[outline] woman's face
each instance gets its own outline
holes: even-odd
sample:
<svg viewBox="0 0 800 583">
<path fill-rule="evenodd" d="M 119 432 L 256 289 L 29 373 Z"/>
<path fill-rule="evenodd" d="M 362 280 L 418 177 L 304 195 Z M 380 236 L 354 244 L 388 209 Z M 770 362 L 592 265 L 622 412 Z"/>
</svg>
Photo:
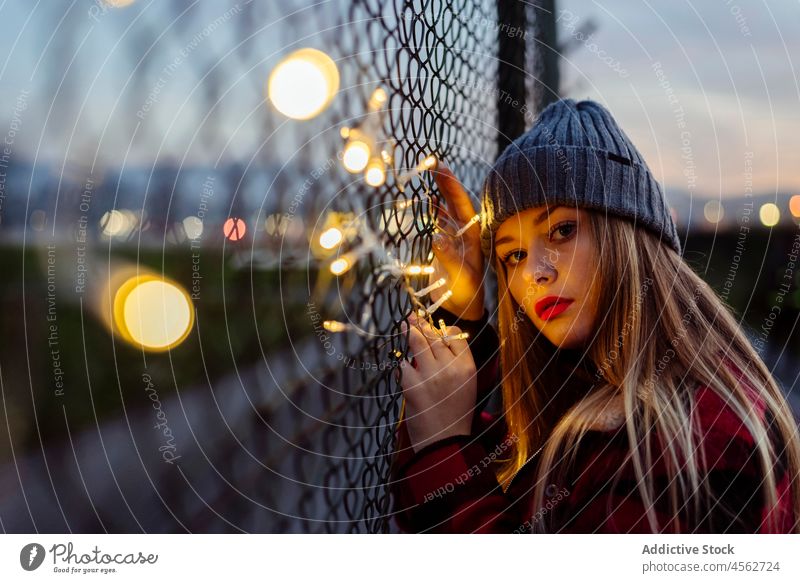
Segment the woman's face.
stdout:
<svg viewBox="0 0 800 583">
<path fill-rule="evenodd" d="M 599 282 L 597 248 L 589 223 L 589 211 L 579 208 L 564 206 L 532 208 L 519 212 L 502 223 L 495 236 L 495 251 L 505 272 L 509 290 L 520 308 L 542 334 L 556 347 L 568 349 L 584 348 L 592 337 L 598 309 Z M 524 314 L 517 312 L 515 319 L 522 318 Z"/>
</svg>

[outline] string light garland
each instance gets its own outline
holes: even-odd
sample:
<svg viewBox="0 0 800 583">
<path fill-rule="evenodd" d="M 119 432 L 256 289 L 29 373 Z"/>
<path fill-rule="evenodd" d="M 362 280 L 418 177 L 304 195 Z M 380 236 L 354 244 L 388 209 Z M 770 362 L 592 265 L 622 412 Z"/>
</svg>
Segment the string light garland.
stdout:
<svg viewBox="0 0 800 583">
<path fill-rule="evenodd" d="M 318 257 L 340 249 L 350 241 L 360 239 L 361 243 L 330 260 L 328 267 L 330 273 L 337 277 L 345 275 L 365 256 L 372 255 L 378 264 L 374 270 L 376 286 L 380 286 L 387 277 L 393 277 L 402 282 L 418 315 L 427 318 L 446 344 L 452 340 L 469 338 L 469 333 L 448 335 L 444 321 L 440 319 L 438 329 L 433 324 L 431 315 L 453 296 L 453 291 L 447 288 L 439 299 L 426 307 L 420 299 L 447 285 L 447 280 L 443 277 L 418 290 L 412 285 L 411 278 L 433 275 L 436 271 L 433 265 L 406 263 L 395 260 L 381 243 L 380 238 L 362 221 L 351 217 L 364 215 L 355 209 L 348 220 L 343 220 L 344 213 L 330 212 L 318 237 L 312 237 L 312 249 Z M 383 118 L 388 97 L 385 89 L 378 87 L 369 97 L 364 120 L 355 127 L 341 127 L 340 134 L 344 142 L 341 158 L 344 169 L 351 174 L 362 174 L 366 184 L 374 188 L 384 187 L 390 175 L 400 194 L 405 194 L 406 186 L 413 180 L 438 167 L 439 159 L 433 154 L 426 155 L 410 170 L 399 173 L 394 163 L 396 143 L 382 135 Z M 309 119 L 326 107 L 338 89 L 338 70 L 327 55 L 313 49 L 305 49 L 288 56 L 271 75 L 269 85 L 270 99 L 281 112 L 295 119 Z M 290 99 L 292 92 L 285 87 L 287 81 L 297 77 L 304 71 L 320 78 L 318 85 L 324 89 L 299 109 Z M 401 225 L 401 216 L 423 200 L 431 201 L 431 192 L 426 180 L 422 182 L 424 197 L 394 200 L 388 223 L 392 213 Z M 363 327 L 335 320 L 325 320 L 322 327 L 333 334 L 351 332 L 363 337 L 372 334 Z M 477 214 L 451 236 L 459 237 L 480 220 L 481 214 Z M 365 323 L 371 321 L 369 307 L 365 306 L 361 320 Z M 426 258 L 430 261 L 434 258 L 431 251 Z M 393 352 L 398 359 L 403 355 L 398 351 Z M 353 206 L 361 206 L 355 200 Z"/>
</svg>

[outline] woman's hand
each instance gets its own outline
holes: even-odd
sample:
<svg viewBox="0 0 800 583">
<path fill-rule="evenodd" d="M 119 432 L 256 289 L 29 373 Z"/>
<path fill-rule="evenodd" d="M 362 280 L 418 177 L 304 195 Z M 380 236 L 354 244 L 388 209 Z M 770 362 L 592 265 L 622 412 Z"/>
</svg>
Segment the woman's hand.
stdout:
<svg viewBox="0 0 800 583">
<path fill-rule="evenodd" d="M 407 324 L 403 323 L 403 331 L 410 327 L 409 340 L 409 352 L 417 364 L 414 368 L 407 360 L 402 363 L 402 388 L 406 403 L 405 419 L 411 444 L 415 452 L 429 444 L 454 435 L 470 435 L 477 394 L 476 367 L 466 340 L 460 339 L 442 340 L 442 336 L 426 321 L 411 315 Z M 451 336 L 461 333 L 457 327 L 446 327 L 446 335 Z"/>
<path fill-rule="evenodd" d="M 480 223 L 475 223 L 458 238 L 453 237 L 456 231 L 469 222 L 477 213 L 467 193 L 448 167 L 441 163 L 434 172 L 435 180 L 446 202 L 446 208 L 439 208 L 440 229 L 445 232 L 435 234 L 433 244 L 434 259 L 432 263 L 434 271 L 430 278 L 431 283 L 443 277 L 447 279 L 447 285 L 436 289 L 431 294 L 431 300 L 435 303 L 449 288 L 454 293 L 441 307 L 460 317 L 467 320 L 479 320 L 484 313 L 484 291 L 483 287 L 484 267 L 484 259 L 480 243 Z"/>
</svg>

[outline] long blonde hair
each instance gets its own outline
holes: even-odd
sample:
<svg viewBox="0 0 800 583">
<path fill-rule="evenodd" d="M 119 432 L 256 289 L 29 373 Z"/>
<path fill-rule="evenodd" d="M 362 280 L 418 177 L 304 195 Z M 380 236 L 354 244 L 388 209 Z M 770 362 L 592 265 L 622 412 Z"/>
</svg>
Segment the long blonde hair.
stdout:
<svg viewBox="0 0 800 583">
<path fill-rule="evenodd" d="M 567 452 L 571 461 L 592 420 L 613 398 L 624 400 L 625 430 L 630 448 L 629 457 L 652 532 L 678 531 L 680 516 L 693 524 L 710 506 L 714 497 L 704 477 L 705 462 L 696 429 L 691 420 L 695 387 L 708 386 L 733 410 L 756 441 L 765 502 L 770 509 L 777 505 L 775 466 L 778 455 L 784 455 L 790 477 L 796 531 L 800 531 L 800 484 L 794 483 L 800 475 L 800 441 L 798 429 L 781 390 L 732 315 L 732 311 L 673 249 L 659 240 L 654 234 L 624 219 L 589 210 L 589 222 L 599 251 L 597 257 L 600 312 L 588 350 L 578 359 L 572 351 L 558 350 L 538 332 L 509 292 L 505 271 L 496 256 L 492 256 L 498 280 L 498 309 L 504 412 L 509 431 L 515 438 L 510 457 L 498 470 L 498 478 L 504 488 L 539 447 L 538 473 L 534 489 L 534 508 L 543 508 L 546 484 L 562 483 L 563 469 L 556 475 L 557 462 Z M 655 489 L 651 444 L 655 440 L 664 448 L 663 461 L 669 474 L 670 524 L 659 524 L 653 502 L 662 494 Z M 753 409 L 745 384 L 755 390 L 771 416 L 784 451 L 776 453 L 768 435 L 768 427 Z M 726 359 L 740 369 L 740 379 L 723 363 Z"/>
</svg>

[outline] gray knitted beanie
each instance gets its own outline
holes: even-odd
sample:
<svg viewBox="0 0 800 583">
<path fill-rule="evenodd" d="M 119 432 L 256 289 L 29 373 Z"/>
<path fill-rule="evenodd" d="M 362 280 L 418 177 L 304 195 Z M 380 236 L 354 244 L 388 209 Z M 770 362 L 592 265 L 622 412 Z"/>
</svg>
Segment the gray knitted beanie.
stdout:
<svg viewBox="0 0 800 583">
<path fill-rule="evenodd" d="M 523 210 L 544 205 L 564 205 L 584 207 L 610 213 L 634 220 L 637 225 L 651 230 L 680 254 L 680 241 L 660 185 L 653 177 L 644 159 L 607 110 L 597 102 L 563 99 L 544 109 L 532 128 L 509 145 L 497 160 L 486 179 L 483 191 L 481 221 L 481 243 L 484 254 L 489 257 L 492 251 L 492 237 L 504 220 Z"/>
</svg>

